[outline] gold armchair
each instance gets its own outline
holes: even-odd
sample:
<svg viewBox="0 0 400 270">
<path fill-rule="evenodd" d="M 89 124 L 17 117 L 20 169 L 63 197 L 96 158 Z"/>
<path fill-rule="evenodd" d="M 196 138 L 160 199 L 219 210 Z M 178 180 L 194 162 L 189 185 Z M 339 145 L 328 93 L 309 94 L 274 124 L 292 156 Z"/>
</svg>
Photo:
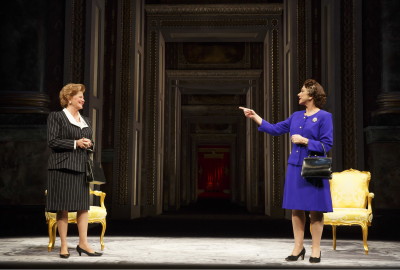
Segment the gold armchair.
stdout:
<svg viewBox="0 0 400 270">
<path fill-rule="evenodd" d="M 333 243 L 333 249 L 336 250 L 336 226 L 341 225 L 345 225 L 349 226 L 354 225 L 360 225 L 362 229 L 363 241 L 365 252 L 365 254 L 368 254 L 368 246 L 367 242 L 368 232 L 368 226 L 371 226 L 372 219 L 373 217 L 371 204 L 374 194 L 369 192 L 369 184 L 371 177 L 370 172 L 351 169 L 340 172 L 336 172 L 332 174 L 332 178 L 330 181 L 330 185 L 333 207 L 333 212 L 328 213 L 324 213 L 324 225 L 332 225 Z"/>
<path fill-rule="evenodd" d="M 106 218 L 107 212 L 104 203 L 106 193 L 99 191 L 94 191 L 90 190 L 90 194 L 100 197 L 100 206 L 90 206 L 90 210 L 88 212 L 88 223 L 101 223 L 102 227 L 102 231 L 100 237 L 101 250 L 104 250 L 104 241 L 103 241 L 106 228 Z M 48 212 L 46 210 L 45 214 L 48 227 L 49 240 L 48 249 L 49 253 L 53 249 L 56 237 L 57 224 L 56 217 L 56 213 Z M 68 212 L 68 223 L 77 223 L 77 212 Z"/>
</svg>

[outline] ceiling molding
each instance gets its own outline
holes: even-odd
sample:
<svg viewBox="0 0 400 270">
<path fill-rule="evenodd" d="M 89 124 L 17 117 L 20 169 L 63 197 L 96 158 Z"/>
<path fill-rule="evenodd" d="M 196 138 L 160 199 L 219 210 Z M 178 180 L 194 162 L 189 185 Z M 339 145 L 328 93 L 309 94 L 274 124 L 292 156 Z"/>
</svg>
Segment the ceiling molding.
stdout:
<svg viewBox="0 0 400 270">
<path fill-rule="evenodd" d="M 193 15 L 197 14 L 208 15 L 223 14 L 230 15 L 234 14 L 241 15 L 279 15 L 283 13 L 283 8 L 282 4 L 248 4 L 244 5 L 240 4 L 231 4 L 227 5 L 146 5 L 145 9 L 148 15 L 153 16 L 164 16 L 169 15 L 174 16 L 178 13 L 182 15 Z"/>
</svg>

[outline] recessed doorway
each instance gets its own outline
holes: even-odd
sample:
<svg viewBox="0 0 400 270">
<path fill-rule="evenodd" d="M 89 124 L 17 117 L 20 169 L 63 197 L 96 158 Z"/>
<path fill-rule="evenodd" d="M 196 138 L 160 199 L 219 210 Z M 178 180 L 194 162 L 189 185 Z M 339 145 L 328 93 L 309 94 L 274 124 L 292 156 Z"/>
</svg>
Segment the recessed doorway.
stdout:
<svg viewBox="0 0 400 270">
<path fill-rule="evenodd" d="M 197 150 L 198 172 L 197 194 L 198 198 L 206 199 L 207 198 L 212 198 L 231 199 L 231 191 L 230 174 L 231 170 L 230 165 L 231 164 L 230 157 L 230 146 L 218 145 L 200 145 Z"/>
</svg>

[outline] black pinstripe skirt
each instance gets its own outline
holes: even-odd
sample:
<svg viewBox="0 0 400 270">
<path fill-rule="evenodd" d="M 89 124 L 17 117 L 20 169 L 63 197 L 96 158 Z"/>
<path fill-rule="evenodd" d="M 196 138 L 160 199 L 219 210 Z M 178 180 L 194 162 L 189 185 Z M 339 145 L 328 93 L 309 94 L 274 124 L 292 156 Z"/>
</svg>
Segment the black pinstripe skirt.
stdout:
<svg viewBox="0 0 400 270">
<path fill-rule="evenodd" d="M 86 184 L 85 173 L 62 169 L 64 170 L 48 170 L 47 190 L 46 205 L 46 211 L 51 212 L 55 212 L 63 210 L 66 211 L 89 210 L 90 206 L 89 201 L 89 184 Z"/>
</svg>

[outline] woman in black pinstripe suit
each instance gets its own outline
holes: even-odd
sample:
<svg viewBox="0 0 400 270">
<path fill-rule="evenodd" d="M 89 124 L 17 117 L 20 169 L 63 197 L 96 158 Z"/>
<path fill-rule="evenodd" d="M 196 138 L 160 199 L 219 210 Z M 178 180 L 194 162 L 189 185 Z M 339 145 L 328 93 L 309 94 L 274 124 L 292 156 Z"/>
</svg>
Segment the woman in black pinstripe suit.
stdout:
<svg viewBox="0 0 400 270">
<path fill-rule="evenodd" d="M 48 144 L 51 149 L 51 152 L 48 163 L 48 180 L 46 206 L 47 211 L 53 212 L 57 212 L 57 226 L 61 241 L 60 258 L 69 258 L 67 238 L 68 222 L 68 212 L 72 211 L 77 213 L 77 223 L 79 234 L 79 243 L 76 249 L 80 255 L 84 253 L 90 256 L 99 256 L 103 254 L 94 252 L 88 243 L 87 239 L 89 200 L 89 186 L 86 182 L 85 177 L 86 162 L 88 158 L 87 149 L 92 148 L 92 129 L 88 118 L 81 116 L 79 112 L 82 109 L 85 102 L 84 98 L 85 86 L 81 84 L 73 84 L 71 83 L 64 86 L 59 95 L 61 107 L 65 108 L 61 111 L 50 113 L 47 122 L 47 128 Z"/>
</svg>

